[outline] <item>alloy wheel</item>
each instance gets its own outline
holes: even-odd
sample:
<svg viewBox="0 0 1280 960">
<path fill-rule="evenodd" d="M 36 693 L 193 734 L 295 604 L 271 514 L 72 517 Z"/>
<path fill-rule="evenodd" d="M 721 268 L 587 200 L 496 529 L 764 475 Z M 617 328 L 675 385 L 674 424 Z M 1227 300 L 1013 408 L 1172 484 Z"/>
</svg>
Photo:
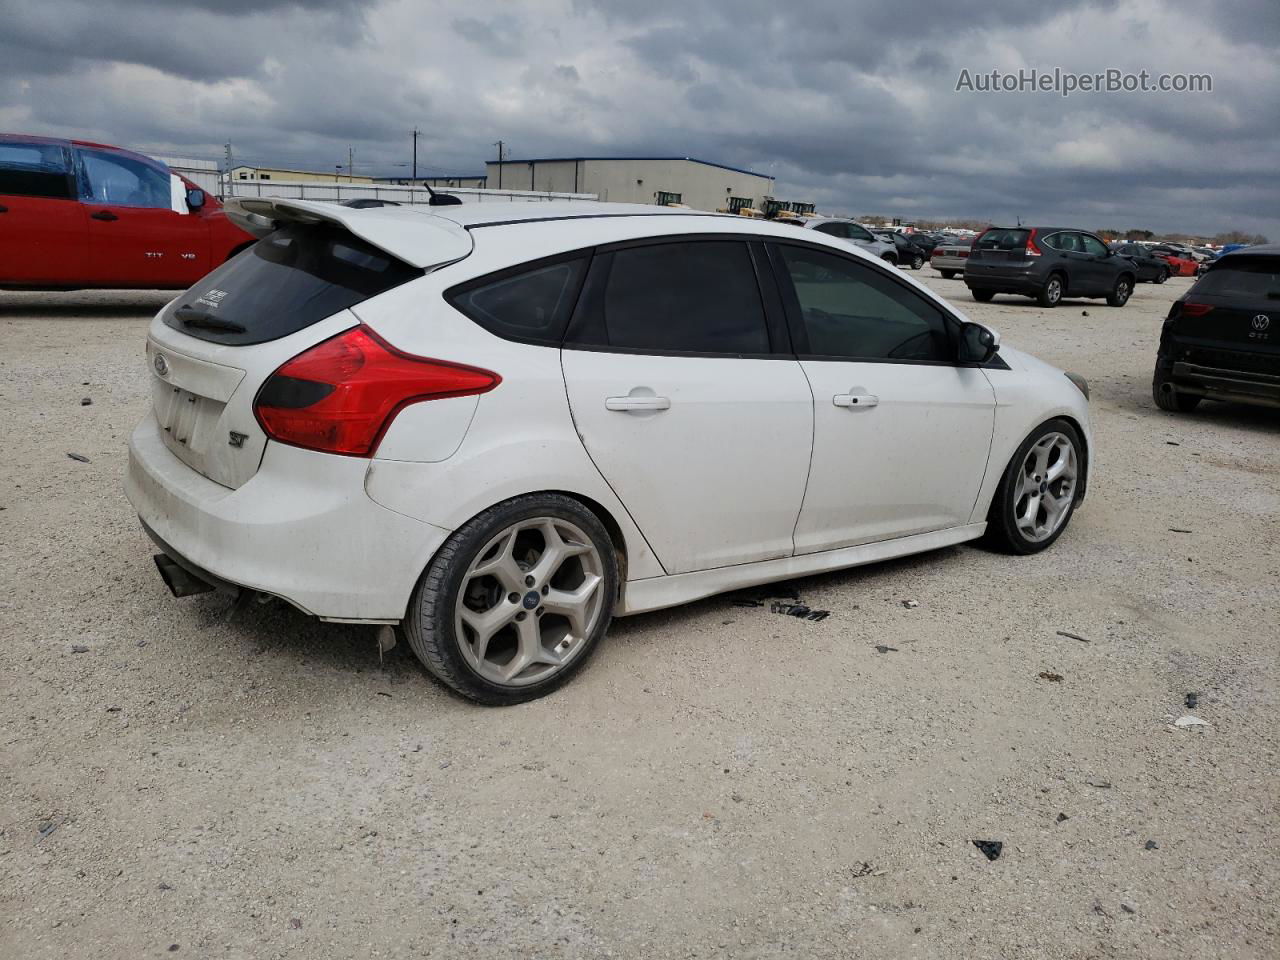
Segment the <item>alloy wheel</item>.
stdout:
<svg viewBox="0 0 1280 960">
<path fill-rule="evenodd" d="M 1065 520 L 1075 495 L 1078 472 L 1078 459 L 1074 443 L 1065 434 L 1054 432 L 1045 435 L 1030 448 L 1021 468 L 1013 499 L 1014 521 L 1021 534 L 1029 541 L 1040 542 L 1053 535 Z"/>
<path fill-rule="evenodd" d="M 1115 293 L 1115 297 L 1118 302 L 1122 304 L 1126 302 L 1130 294 L 1130 286 L 1127 280 L 1122 279 L 1117 284 Z"/>
<path fill-rule="evenodd" d="M 1062 290 L 1061 280 L 1057 276 L 1049 278 L 1047 289 L 1047 298 L 1050 303 L 1055 303 L 1061 298 Z"/>
<path fill-rule="evenodd" d="M 600 619 L 605 600 L 603 560 L 591 540 L 576 524 L 560 518 L 536 517 L 515 523 L 493 537 L 477 554 L 459 588 L 455 611 L 455 629 L 458 646 L 470 667 L 489 682 L 510 686 L 522 686 L 542 681 L 565 668 L 582 652 Z"/>
</svg>

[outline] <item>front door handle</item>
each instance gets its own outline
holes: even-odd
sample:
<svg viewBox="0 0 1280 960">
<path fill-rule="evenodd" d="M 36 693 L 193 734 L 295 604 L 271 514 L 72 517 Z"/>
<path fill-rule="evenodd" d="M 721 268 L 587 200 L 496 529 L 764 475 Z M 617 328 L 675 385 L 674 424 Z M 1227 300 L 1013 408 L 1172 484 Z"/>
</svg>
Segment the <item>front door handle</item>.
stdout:
<svg viewBox="0 0 1280 960">
<path fill-rule="evenodd" d="M 671 403 L 669 398 L 654 396 L 625 396 L 606 398 L 605 403 L 606 410 L 628 412 L 635 411 L 658 411 L 670 409 Z"/>
<path fill-rule="evenodd" d="M 879 401 L 878 396 L 866 394 L 840 394 L 833 396 L 833 404 L 838 407 L 852 408 L 871 407 L 878 405 Z"/>
<path fill-rule="evenodd" d="M 119 219 L 118 216 L 110 211 L 105 210 L 94 213 L 90 215 L 92 219 L 103 221 L 114 221 Z"/>
</svg>

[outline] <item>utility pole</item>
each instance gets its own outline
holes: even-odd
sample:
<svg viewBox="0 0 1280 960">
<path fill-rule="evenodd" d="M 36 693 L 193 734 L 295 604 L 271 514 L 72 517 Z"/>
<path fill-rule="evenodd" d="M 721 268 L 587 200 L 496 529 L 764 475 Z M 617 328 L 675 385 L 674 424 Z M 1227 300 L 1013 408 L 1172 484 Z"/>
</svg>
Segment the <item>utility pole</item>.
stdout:
<svg viewBox="0 0 1280 960">
<path fill-rule="evenodd" d="M 498 164 L 499 168 L 498 173 L 498 189 L 502 189 L 502 180 L 504 153 L 504 141 L 500 140 L 494 144 L 498 150 Z"/>
<path fill-rule="evenodd" d="M 225 179 L 223 187 L 223 196 L 231 196 L 232 172 L 232 149 L 231 144 L 229 141 L 224 144 L 225 152 Z"/>
<path fill-rule="evenodd" d="M 419 133 L 418 129 L 415 127 L 412 132 L 413 151 L 412 166 L 412 172 L 411 183 L 416 187 L 417 171 L 417 148 Z"/>
<path fill-rule="evenodd" d="M 349 182 L 354 182 L 354 159 L 353 161 L 354 153 L 353 147 L 349 145 L 348 153 L 349 155 L 348 163 L 347 167 L 348 171 Z"/>
</svg>

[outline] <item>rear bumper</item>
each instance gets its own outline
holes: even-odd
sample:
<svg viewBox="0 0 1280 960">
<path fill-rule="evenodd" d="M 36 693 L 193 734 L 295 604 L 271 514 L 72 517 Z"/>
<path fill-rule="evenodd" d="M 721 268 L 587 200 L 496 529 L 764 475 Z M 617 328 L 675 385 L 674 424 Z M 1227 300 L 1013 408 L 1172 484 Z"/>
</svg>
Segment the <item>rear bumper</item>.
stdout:
<svg viewBox="0 0 1280 960">
<path fill-rule="evenodd" d="M 1031 295 L 1037 294 L 1044 285 L 1043 279 L 1033 273 L 1031 268 L 977 265 L 969 260 L 964 271 L 964 280 L 969 289 L 980 289 Z"/>
<path fill-rule="evenodd" d="M 963 271 L 964 267 L 967 262 L 967 258 L 944 256 L 934 256 L 929 258 L 930 264 L 936 269 L 941 270 L 945 269 L 950 270 Z"/>
<path fill-rule="evenodd" d="M 148 533 L 174 561 L 213 582 L 281 597 L 305 612 L 330 620 L 388 622 L 402 620 L 418 576 L 450 532 L 384 508 L 370 499 L 363 488 L 369 461 L 316 453 L 273 443 L 268 444 L 258 473 L 236 490 L 212 482 L 183 463 L 164 446 L 155 417 L 149 413 L 130 438 L 125 492 Z"/>
<path fill-rule="evenodd" d="M 1214 399 L 1256 404 L 1280 408 L 1280 376 L 1212 367 L 1186 362 L 1174 362 L 1170 379 L 1179 392 Z"/>
</svg>

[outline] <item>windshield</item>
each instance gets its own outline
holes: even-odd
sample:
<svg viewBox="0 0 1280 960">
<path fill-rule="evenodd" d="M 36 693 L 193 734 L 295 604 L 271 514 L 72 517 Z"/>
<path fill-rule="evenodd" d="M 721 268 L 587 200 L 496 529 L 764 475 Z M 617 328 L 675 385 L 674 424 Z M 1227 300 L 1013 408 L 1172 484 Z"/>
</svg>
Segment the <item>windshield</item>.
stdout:
<svg viewBox="0 0 1280 960">
<path fill-rule="evenodd" d="M 211 273 L 181 296 L 164 320 L 168 326 L 200 339 L 231 345 L 257 344 L 284 337 L 423 274 L 334 224 L 292 224 L 279 229 Z"/>
</svg>

